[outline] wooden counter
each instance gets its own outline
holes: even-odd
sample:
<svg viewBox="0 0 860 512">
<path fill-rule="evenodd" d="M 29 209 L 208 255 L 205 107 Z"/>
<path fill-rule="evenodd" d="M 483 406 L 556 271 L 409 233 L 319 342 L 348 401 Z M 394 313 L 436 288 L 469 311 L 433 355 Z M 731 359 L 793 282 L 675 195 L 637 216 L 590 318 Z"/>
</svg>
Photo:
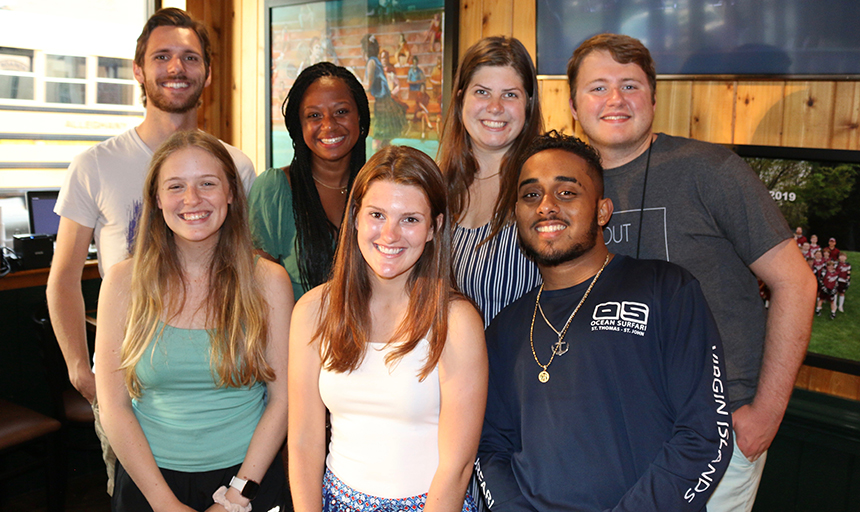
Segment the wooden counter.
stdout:
<svg viewBox="0 0 860 512">
<path fill-rule="evenodd" d="M 46 285 L 50 267 L 13 272 L 0 279 L 0 291 L 11 290 Z M 99 278 L 98 264 L 97 260 L 87 260 L 82 275 L 82 281 Z"/>
</svg>

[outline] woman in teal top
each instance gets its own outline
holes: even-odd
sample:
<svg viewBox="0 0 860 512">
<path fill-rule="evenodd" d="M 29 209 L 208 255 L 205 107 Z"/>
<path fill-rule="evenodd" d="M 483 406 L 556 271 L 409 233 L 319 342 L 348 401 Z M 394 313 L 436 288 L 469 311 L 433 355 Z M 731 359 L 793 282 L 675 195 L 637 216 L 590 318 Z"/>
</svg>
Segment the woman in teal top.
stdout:
<svg viewBox="0 0 860 512">
<path fill-rule="evenodd" d="M 163 510 L 249 511 L 252 499 L 256 510 L 286 507 L 287 489 L 282 461 L 278 455 L 286 434 L 287 391 L 286 386 L 287 341 L 293 300 L 288 274 L 279 265 L 253 257 L 247 220 L 245 199 L 231 156 L 217 139 L 200 131 L 174 133 L 154 154 L 144 188 L 144 203 L 133 257 L 109 269 L 100 292 L 96 346 L 96 380 L 104 430 L 118 458 L 112 506 L 113 511 Z"/>
<path fill-rule="evenodd" d="M 325 61 L 304 69 L 297 78 L 282 107 L 286 127 L 292 140 L 295 152 L 290 167 L 268 169 L 257 178 L 249 196 L 250 220 L 255 247 L 261 255 L 284 266 L 291 277 L 296 300 L 306 291 L 327 281 L 333 259 L 337 235 L 343 216 L 347 197 L 354 177 L 365 162 L 366 155 L 365 144 L 370 124 L 368 100 L 363 88 L 354 75 L 344 68 Z"/>
</svg>

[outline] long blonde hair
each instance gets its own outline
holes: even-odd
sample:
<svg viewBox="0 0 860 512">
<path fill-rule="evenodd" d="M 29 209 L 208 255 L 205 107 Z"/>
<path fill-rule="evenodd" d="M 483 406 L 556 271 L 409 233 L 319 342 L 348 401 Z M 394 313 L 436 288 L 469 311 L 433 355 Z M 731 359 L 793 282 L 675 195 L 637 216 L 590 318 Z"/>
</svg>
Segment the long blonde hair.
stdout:
<svg viewBox="0 0 860 512">
<path fill-rule="evenodd" d="M 446 193 L 443 178 L 432 158 L 411 147 L 387 146 L 371 157 L 356 177 L 347 205 L 345 218 L 333 266 L 331 280 L 326 284 L 322 295 L 319 326 L 312 340 L 320 339 L 321 357 L 325 370 L 350 373 L 359 367 L 366 351 L 371 324 L 369 306 L 371 287 L 368 266 L 359 249 L 356 230 L 358 214 L 364 197 L 373 183 L 381 181 L 418 187 L 425 195 L 430 207 L 430 218 L 434 225 L 434 238 L 425 244 L 423 252 L 412 269 L 408 281 L 409 304 L 406 315 L 390 341 L 406 340 L 386 357 L 386 364 L 392 364 L 413 350 L 422 339 L 428 337 L 430 348 L 426 362 L 419 375 L 423 381 L 437 365 L 447 338 L 449 302 L 464 298 L 451 287 L 451 235 Z M 435 225 L 440 214 L 442 219 L 441 225 Z"/>
<path fill-rule="evenodd" d="M 160 146 L 153 156 L 144 186 L 143 209 L 136 236 L 128 318 L 121 354 L 121 366 L 129 392 L 134 397 L 139 397 L 143 391 L 135 367 L 151 343 L 161 338 L 165 324 L 183 310 L 186 296 L 187 283 L 180 264 L 173 234 L 167 225 L 157 202 L 160 170 L 171 155 L 186 148 L 197 148 L 207 152 L 221 163 L 233 198 L 222 227 L 209 267 L 209 292 L 204 306 L 211 347 L 210 365 L 218 386 L 239 387 L 272 380 L 275 374 L 265 359 L 268 336 L 267 306 L 255 278 L 251 238 L 248 225 L 246 200 L 236 167 L 228 151 L 217 138 L 200 131 L 176 132 Z"/>
</svg>

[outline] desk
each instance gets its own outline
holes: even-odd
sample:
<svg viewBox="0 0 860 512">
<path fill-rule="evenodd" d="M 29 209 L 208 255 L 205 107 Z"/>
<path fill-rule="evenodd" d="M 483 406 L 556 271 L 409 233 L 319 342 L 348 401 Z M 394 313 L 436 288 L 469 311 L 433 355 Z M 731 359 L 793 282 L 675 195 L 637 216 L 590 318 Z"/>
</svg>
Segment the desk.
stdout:
<svg viewBox="0 0 860 512">
<path fill-rule="evenodd" d="M 0 278 L 0 291 L 11 290 L 46 285 L 50 268 L 44 268 L 27 270 L 10 273 L 4 277 Z M 97 260 L 87 260 L 84 267 L 81 280 L 84 281 L 99 278 L 98 264 Z"/>
</svg>

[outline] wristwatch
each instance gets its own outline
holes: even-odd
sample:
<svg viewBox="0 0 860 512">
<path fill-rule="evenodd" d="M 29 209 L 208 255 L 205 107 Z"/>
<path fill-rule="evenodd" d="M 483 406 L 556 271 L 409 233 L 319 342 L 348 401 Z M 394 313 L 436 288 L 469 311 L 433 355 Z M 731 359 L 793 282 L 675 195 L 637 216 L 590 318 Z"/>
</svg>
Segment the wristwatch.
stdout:
<svg viewBox="0 0 860 512">
<path fill-rule="evenodd" d="M 235 476 L 230 480 L 230 487 L 235 488 L 241 495 L 249 500 L 254 500 L 259 490 L 259 484 L 252 480 L 245 480 Z"/>
</svg>

